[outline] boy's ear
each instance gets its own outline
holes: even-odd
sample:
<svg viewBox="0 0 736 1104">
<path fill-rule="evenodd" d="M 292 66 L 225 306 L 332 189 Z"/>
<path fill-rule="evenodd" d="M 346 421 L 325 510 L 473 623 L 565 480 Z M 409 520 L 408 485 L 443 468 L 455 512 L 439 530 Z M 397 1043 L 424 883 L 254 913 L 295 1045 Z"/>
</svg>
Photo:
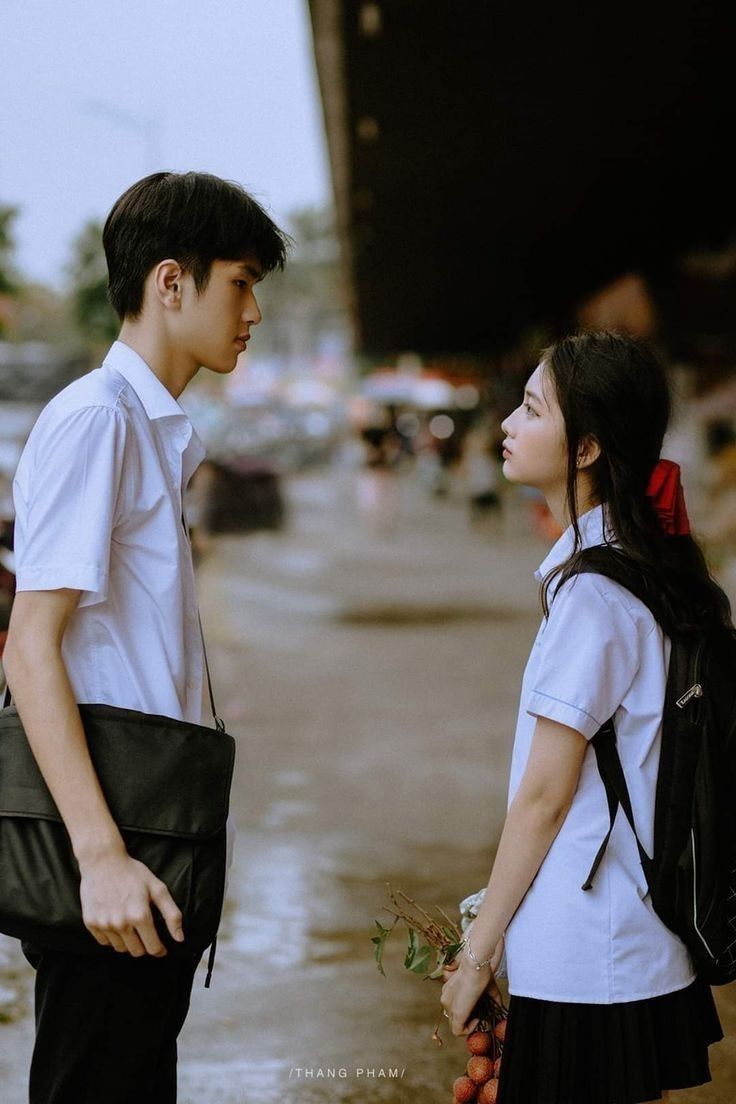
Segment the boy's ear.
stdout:
<svg viewBox="0 0 736 1104">
<path fill-rule="evenodd" d="M 590 467 L 601 455 L 601 449 L 597 440 L 592 435 L 588 435 L 581 440 L 578 450 L 577 465 L 578 469 Z"/>
<path fill-rule="evenodd" d="M 181 282 L 184 274 L 178 262 L 172 259 L 167 259 L 158 263 L 153 272 L 153 285 L 157 298 L 164 307 L 178 309 L 181 302 Z"/>
</svg>

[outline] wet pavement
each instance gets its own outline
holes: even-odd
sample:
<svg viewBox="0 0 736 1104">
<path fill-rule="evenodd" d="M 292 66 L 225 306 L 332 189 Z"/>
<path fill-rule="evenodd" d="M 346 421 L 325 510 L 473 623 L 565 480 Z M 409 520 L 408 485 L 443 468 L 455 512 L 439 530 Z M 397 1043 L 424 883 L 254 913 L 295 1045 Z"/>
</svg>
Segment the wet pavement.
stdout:
<svg viewBox="0 0 736 1104">
<path fill-rule="evenodd" d="M 233 803 L 239 835 L 211 990 L 204 990 L 201 964 L 180 1046 L 180 1104 L 321 1104 L 325 1101 L 446 1102 L 466 1060 L 464 1045 L 448 1035 L 442 1050 L 430 1039 L 439 1011 L 439 984 L 411 977 L 403 968 L 404 938 L 388 944 L 385 979 L 376 971 L 371 940 L 374 917 L 386 921 L 386 881 L 428 906 L 439 905 L 454 914 L 461 898 L 485 885 L 505 810 L 506 779 L 521 673 L 538 622 L 533 574 L 547 547 L 530 533 L 519 504 L 502 521 L 471 528 L 462 498 L 431 499 L 417 481 L 341 470 L 305 474 L 289 482 L 290 523 L 283 533 L 214 538 L 199 568 L 200 601 L 219 711 L 239 744 Z M 4 1104 L 23 1104 L 32 1036 L 31 974 L 12 940 L 0 942 L 0 1098 Z M 679 1104 L 711 1104 L 736 1100 L 736 1055 L 731 1037 L 712 1051 L 715 1085 L 672 1095 Z M 733 1032 L 736 1003 L 730 994 L 718 993 L 724 1027 Z"/>
</svg>

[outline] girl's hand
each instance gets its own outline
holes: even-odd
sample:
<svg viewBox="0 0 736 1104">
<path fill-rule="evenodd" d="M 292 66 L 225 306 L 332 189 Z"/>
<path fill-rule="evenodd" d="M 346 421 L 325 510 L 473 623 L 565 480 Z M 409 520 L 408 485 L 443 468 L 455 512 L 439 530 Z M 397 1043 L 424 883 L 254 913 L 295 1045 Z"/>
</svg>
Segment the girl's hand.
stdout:
<svg viewBox="0 0 736 1104">
<path fill-rule="evenodd" d="M 487 967 L 478 971 L 469 960 L 461 957 L 459 963 L 451 963 L 443 972 L 445 980 L 441 993 L 440 1000 L 446 1013 L 452 1033 L 457 1036 L 470 1034 L 479 1023 L 479 1017 L 469 1019 L 481 995 L 487 990 L 498 1000 L 500 996 L 491 968 Z"/>
<path fill-rule="evenodd" d="M 480 1021 L 477 1017 L 465 1025 L 465 1021 L 483 992 L 487 991 L 494 1000 L 501 1004 L 502 999 L 494 975 L 502 959 L 504 950 L 504 940 L 502 936 L 495 948 L 489 968 L 478 971 L 462 956 L 447 965 L 443 971 L 444 984 L 440 997 L 441 1002 L 447 1014 L 453 1034 L 462 1035 L 471 1033 Z"/>
</svg>

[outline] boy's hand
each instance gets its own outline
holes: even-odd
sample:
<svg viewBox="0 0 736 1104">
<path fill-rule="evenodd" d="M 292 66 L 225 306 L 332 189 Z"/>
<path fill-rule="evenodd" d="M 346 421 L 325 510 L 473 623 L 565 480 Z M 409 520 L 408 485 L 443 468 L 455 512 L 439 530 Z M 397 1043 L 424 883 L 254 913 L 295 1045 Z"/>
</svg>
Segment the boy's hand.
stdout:
<svg viewBox="0 0 736 1104">
<path fill-rule="evenodd" d="M 164 883 L 143 864 L 123 851 L 80 861 L 81 874 L 80 897 L 84 924 L 99 944 L 112 946 L 116 951 L 138 957 L 148 954 L 159 957 L 166 955 L 167 951 L 156 930 L 151 910 L 151 903 L 155 904 L 165 921 L 172 938 L 183 942 L 182 915 Z"/>
</svg>

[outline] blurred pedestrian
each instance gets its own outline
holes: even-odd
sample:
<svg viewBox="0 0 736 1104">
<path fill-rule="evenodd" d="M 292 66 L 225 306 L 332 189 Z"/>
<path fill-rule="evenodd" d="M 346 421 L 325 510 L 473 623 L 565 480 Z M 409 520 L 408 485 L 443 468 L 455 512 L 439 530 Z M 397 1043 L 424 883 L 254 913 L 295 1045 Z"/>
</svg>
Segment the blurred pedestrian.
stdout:
<svg viewBox="0 0 736 1104">
<path fill-rule="evenodd" d="M 495 453 L 492 430 L 486 418 L 477 421 L 465 434 L 462 445 L 461 466 L 470 508 L 470 518 L 472 524 L 491 515 L 500 513 L 501 507 L 499 463 Z"/>
<path fill-rule="evenodd" d="M 717 571 L 719 579 L 731 598 L 736 598 L 736 442 L 727 439 L 717 449 L 710 462 L 711 477 L 704 506 L 698 524 L 698 533 L 706 544 L 709 556 Z"/>
</svg>

